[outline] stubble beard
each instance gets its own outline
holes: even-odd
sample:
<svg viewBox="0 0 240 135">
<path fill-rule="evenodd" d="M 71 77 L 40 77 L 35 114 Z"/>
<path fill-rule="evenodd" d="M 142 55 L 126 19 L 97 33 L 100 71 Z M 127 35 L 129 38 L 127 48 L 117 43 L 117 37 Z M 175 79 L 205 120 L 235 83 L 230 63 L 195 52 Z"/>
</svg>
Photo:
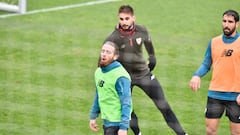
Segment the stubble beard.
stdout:
<svg viewBox="0 0 240 135">
<path fill-rule="evenodd" d="M 228 28 L 224 28 L 223 31 L 224 35 L 227 35 L 225 36 L 230 37 L 234 32 L 236 28 L 237 27 L 233 28 L 232 30 Z M 227 31 L 226 32 L 226 30 L 227 30 Z"/>
</svg>

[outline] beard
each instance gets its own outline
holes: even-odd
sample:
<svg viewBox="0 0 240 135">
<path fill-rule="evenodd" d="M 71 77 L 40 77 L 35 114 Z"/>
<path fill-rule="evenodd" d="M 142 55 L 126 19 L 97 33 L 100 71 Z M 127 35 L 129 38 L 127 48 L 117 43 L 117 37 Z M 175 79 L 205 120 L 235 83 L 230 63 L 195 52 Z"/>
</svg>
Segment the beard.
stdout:
<svg viewBox="0 0 240 135">
<path fill-rule="evenodd" d="M 235 26 L 232 30 L 229 28 L 223 28 L 223 32 L 225 36 L 226 35 L 228 37 L 232 35 L 236 29 L 236 28 Z"/>
<path fill-rule="evenodd" d="M 112 58 L 108 60 L 101 58 L 103 59 L 100 59 L 99 63 L 99 67 L 105 67 L 111 64 L 114 60 L 114 58 Z"/>
<path fill-rule="evenodd" d="M 121 25 L 121 28 L 124 30 L 128 30 L 130 26 L 126 25 Z"/>
<path fill-rule="evenodd" d="M 100 60 L 99 65 L 100 67 L 104 67 L 107 66 L 108 63 L 101 61 Z"/>
</svg>

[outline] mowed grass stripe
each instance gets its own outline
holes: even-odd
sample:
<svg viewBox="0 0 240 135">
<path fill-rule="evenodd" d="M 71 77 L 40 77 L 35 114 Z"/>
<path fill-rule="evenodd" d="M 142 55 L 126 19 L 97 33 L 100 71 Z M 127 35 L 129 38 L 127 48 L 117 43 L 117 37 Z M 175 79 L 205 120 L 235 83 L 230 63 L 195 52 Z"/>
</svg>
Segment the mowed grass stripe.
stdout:
<svg viewBox="0 0 240 135">
<path fill-rule="evenodd" d="M 8 78 L 15 77 L 14 72 L 18 72 L 18 74 L 21 74 L 20 78 L 24 78 L 27 80 L 23 80 L 21 81 L 26 81 L 31 78 L 32 75 L 36 75 L 49 77 L 56 80 L 58 79 L 62 80 L 60 79 L 68 78 L 75 82 L 80 80 L 77 80 L 82 77 L 85 77 L 85 75 L 92 74 L 85 68 L 82 69 L 83 73 L 81 73 L 80 74 L 78 70 L 74 70 L 74 67 L 78 68 L 77 62 L 74 62 L 69 65 L 73 66 L 68 68 L 63 66 L 67 66 L 66 65 L 59 63 L 47 66 L 47 65 L 41 64 L 37 65 L 39 64 L 34 65 L 29 62 L 30 63 L 25 63 L 19 62 L 21 63 L 15 62 L 13 63 L 12 61 L 2 62 L 0 59 L 0 63 L 4 63 L 4 67 L 0 67 L 1 70 L 6 74 Z M 14 66 L 17 65 L 19 66 Z M 93 77 L 93 72 L 92 75 Z"/>
<path fill-rule="evenodd" d="M 7 117 L 6 118 L 5 120 L 3 116 L 1 119 L 5 121 L 3 121 L 2 125 L 4 125 L 4 123 L 8 124 L 9 122 L 14 123 L 16 124 L 14 125 L 19 125 L 19 128 L 13 129 L 12 127 L 2 126 L 2 127 L 6 127 L 6 129 L 0 128 L 2 134 L 2 131 L 6 130 L 11 132 L 12 130 L 17 132 L 28 133 L 32 131 L 32 132 L 34 134 L 38 133 L 39 135 L 39 129 L 42 129 L 40 130 L 40 134 L 44 134 L 48 131 L 48 134 L 54 133 L 52 134 L 60 133 L 65 134 L 65 132 L 70 132 L 70 134 L 74 134 L 81 133 L 80 131 L 76 131 L 76 133 L 74 130 L 78 130 L 79 124 L 82 124 L 78 122 L 85 120 L 84 119 L 88 116 L 84 115 L 87 113 L 80 113 L 82 112 L 78 110 L 76 111 L 71 111 L 53 107 L 54 108 L 48 108 L 48 104 L 47 101 L 45 105 L 42 101 L 40 105 L 36 106 L 21 103 L 17 103 L 2 101 L 0 101 L 4 106 L 1 106 L 1 114 Z M 61 104 L 61 100 L 57 99 L 59 103 L 60 104 Z M 33 129 L 37 129 L 38 130 L 31 131 Z M 44 97 L 39 97 L 42 98 Z"/>
<path fill-rule="evenodd" d="M 48 128 L 48 127 L 43 125 L 38 127 L 39 126 L 32 126 L 35 124 L 27 123 L 29 124 L 25 124 L 7 123 L 9 122 L 1 123 L 0 121 L 0 131 L 1 135 L 16 135 L 20 134 L 29 135 L 57 135 L 61 134 L 66 135 L 85 135 L 83 134 L 85 133 L 78 129 L 79 130 L 77 130 L 72 127 L 78 128 L 79 127 L 76 122 L 76 124 L 70 128 L 71 130 L 67 129 L 69 128 L 69 125 L 65 124 L 64 126 L 61 121 L 56 121 L 58 122 L 54 123 L 55 125 L 54 127 Z M 86 134 L 89 135 L 97 135 L 94 133 L 90 134 Z"/>
<path fill-rule="evenodd" d="M 0 106 L 1 110 L 6 110 L 14 112 L 22 113 L 26 114 L 26 117 L 28 117 L 32 115 L 39 115 L 44 118 L 49 117 L 57 119 L 70 119 L 73 121 L 78 121 L 84 118 L 79 111 L 79 110 L 76 111 L 64 109 L 60 108 L 48 107 L 48 104 L 45 103 L 44 99 L 42 99 L 40 105 L 35 105 L 19 103 L 10 102 L 2 100 L 0 100 L 0 101 L 2 104 Z M 58 102 L 59 106 L 63 106 L 62 103 L 63 100 L 60 100 L 56 101 L 52 101 L 54 102 Z"/>
<path fill-rule="evenodd" d="M 37 86 L 24 84 L 16 86 L 16 84 L 12 83 L 7 83 L 3 81 L 2 80 L 2 84 L 5 83 L 5 85 L 0 85 L 2 89 L 3 88 L 0 94 L 2 97 L 1 101 L 2 100 L 6 99 L 5 100 L 10 102 L 14 102 L 33 105 L 34 106 L 39 106 L 44 105 L 50 108 L 62 108 L 67 110 L 80 111 L 88 112 L 88 109 L 84 110 L 82 110 L 78 107 L 84 106 L 87 104 L 91 104 L 89 103 L 93 100 L 84 100 L 84 98 L 93 99 L 89 94 L 83 92 L 84 89 L 80 88 L 82 87 L 78 87 L 70 89 L 63 89 L 59 87 L 51 88 L 41 85 L 42 86 L 36 85 Z"/>
<path fill-rule="evenodd" d="M 0 18 L 4 18 L 16 16 L 20 16 L 32 14 L 42 13 L 56 11 L 69 9 L 81 7 L 89 6 L 93 5 L 102 4 L 110 2 L 114 2 L 119 1 L 121 0 L 100 0 L 96 1 L 92 1 L 84 3 L 76 4 L 69 5 L 56 7 L 51 8 L 41 9 L 29 11 L 25 12 L 27 13 L 21 14 L 16 13 L 14 14 L 10 14 L 0 15 Z"/>
<path fill-rule="evenodd" d="M 40 127 L 33 126 L 31 125 L 27 125 L 12 123 L 5 122 L 3 123 L 0 122 L 0 127 L 1 135 L 6 135 L 13 134 L 11 135 L 18 134 L 26 134 L 31 135 L 37 133 L 39 133 L 39 135 L 43 134 L 47 134 L 47 131 Z"/>
<path fill-rule="evenodd" d="M 84 95 L 83 90 L 85 89 L 83 89 L 77 84 L 70 89 L 65 89 L 59 86 L 60 87 L 50 87 L 47 85 L 41 85 L 30 83 L 25 82 L 27 83 L 18 84 L 15 82 L 4 81 L 0 81 L 1 82 L 0 87 L 3 88 L 3 91 L 8 92 L 12 91 L 23 92 L 26 94 L 40 94 L 43 96 L 53 96 L 59 98 L 81 98 L 82 96 L 86 97 L 93 98 L 92 96 L 85 93 Z"/>
<path fill-rule="evenodd" d="M 61 112 L 54 112 L 56 113 L 62 113 L 62 117 L 61 118 L 61 114 L 58 114 L 58 117 L 54 116 L 54 114 L 45 116 L 46 115 L 41 115 L 40 112 L 25 113 L 17 111 L 11 110 L 12 111 L 1 109 L 1 114 L 0 112 L 2 118 L 3 117 L 2 115 L 12 115 L 13 119 L 9 119 L 9 117 L 8 116 L 8 120 L 0 121 L 0 134 L 3 135 L 15 134 L 34 135 L 44 135 L 49 134 L 49 135 L 53 134 L 57 135 L 58 134 L 69 134 L 67 135 L 76 134 L 84 134 L 81 129 L 83 128 L 87 128 L 87 124 L 85 123 L 79 122 L 86 118 L 85 116 L 76 117 L 75 119 L 74 119 L 64 116 L 67 115 Z"/>
<path fill-rule="evenodd" d="M 8 98 L 0 100 L 1 104 L 1 114 L 6 115 L 6 120 L 1 116 L 1 120 L 17 123 L 24 127 L 28 127 L 34 125 L 39 126 L 37 127 L 45 128 L 45 130 L 53 132 L 53 134 L 57 133 L 62 130 L 68 126 L 75 128 L 73 129 L 78 129 L 79 121 L 83 121 L 87 116 L 88 118 L 88 113 L 87 113 L 78 109 L 83 105 L 77 103 L 81 103 L 81 100 L 63 95 L 59 97 L 53 96 L 45 96 L 42 92 L 38 92 L 35 94 L 25 93 L 24 88 L 17 90 L 12 90 L 9 88 L 8 94 L 4 95 Z M 16 128 L 17 132 L 29 133 L 21 130 L 17 130 L 20 128 Z M 25 96 L 19 99 L 18 94 L 24 95 Z M 53 125 L 58 127 L 49 127 L 45 124 Z M 64 107 L 64 106 L 72 105 L 74 107 Z M 58 130 L 54 131 L 54 129 L 60 127 Z M 9 128 L 8 132 L 13 129 Z M 0 130 L 1 134 L 4 130 Z M 71 132 L 72 135 L 75 132 Z M 74 108 L 76 109 L 74 112 Z M 75 102 L 68 102 L 73 101 Z M 44 134 L 46 133 L 41 133 Z M 66 133 L 61 133 L 64 134 Z"/>
</svg>

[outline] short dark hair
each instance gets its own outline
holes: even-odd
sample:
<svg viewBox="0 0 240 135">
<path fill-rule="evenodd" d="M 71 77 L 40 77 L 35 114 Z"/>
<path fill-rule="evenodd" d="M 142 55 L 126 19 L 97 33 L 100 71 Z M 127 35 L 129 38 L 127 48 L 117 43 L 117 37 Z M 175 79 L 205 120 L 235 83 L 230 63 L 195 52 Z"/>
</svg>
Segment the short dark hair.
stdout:
<svg viewBox="0 0 240 135">
<path fill-rule="evenodd" d="M 224 16 L 225 15 L 229 16 L 233 16 L 235 21 L 238 22 L 239 22 L 239 15 L 237 11 L 233 10 L 228 10 L 224 12 L 223 15 Z"/>
<path fill-rule="evenodd" d="M 114 49 L 114 54 L 117 55 L 119 55 L 119 49 L 118 45 L 111 41 L 106 41 L 105 43 L 104 41 L 104 46 L 106 44 L 111 46 L 114 47 L 115 51 Z"/>
<path fill-rule="evenodd" d="M 134 11 L 132 7 L 129 5 L 124 5 L 120 6 L 118 14 L 119 13 L 127 13 L 133 15 L 134 15 Z"/>
</svg>

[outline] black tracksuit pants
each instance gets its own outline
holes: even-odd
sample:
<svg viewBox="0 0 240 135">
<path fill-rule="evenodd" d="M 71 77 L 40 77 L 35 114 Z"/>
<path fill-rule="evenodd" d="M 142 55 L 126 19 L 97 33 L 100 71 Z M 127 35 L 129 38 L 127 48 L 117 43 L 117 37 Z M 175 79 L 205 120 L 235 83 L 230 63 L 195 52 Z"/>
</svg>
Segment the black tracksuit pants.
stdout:
<svg viewBox="0 0 240 135">
<path fill-rule="evenodd" d="M 164 95 L 164 93 L 160 84 L 156 78 L 149 72 L 147 75 L 140 79 L 132 80 L 132 88 L 133 90 L 133 86 L 137 86 L 141 88 L 152 100 L 156 106 L 160 111 L 169 127 L 170 127 L 174 130 L 177 135 L 184 135 L 185 133 L 179 122 L 176 117 Z M 138 124 L 138 119 L 134 111 L 133 110 L 131 117 L 130 126 L 133 131 L 135 135 L 139 135 L 138 134 L 140 131 Z"/>
</svg>

